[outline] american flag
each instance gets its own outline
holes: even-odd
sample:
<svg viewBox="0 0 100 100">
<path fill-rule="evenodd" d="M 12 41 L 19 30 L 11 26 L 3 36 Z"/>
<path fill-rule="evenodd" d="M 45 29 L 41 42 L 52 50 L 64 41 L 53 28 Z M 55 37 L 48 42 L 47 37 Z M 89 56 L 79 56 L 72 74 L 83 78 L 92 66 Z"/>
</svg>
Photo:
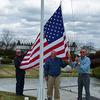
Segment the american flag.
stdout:
<svg viewBox="0 0 100 100">
<path fill-rule="evenodd" d="M 55 50 L 57 52 L 57 56 L 63 59 L 66 58 L 67 53 L 68 49 L 66 38 L 66 36 L 64 32 L 63 18 L 62 14 L 61 5 L 60 5 L 57 10 L 56 10 L 52 16 L 47 22 L 44 27 L 44 39 L 43 44 L 44 42 L 43 46 L 44 44 L 43 53 L 43 58 L 44 62 L 46 61 L 49 56 L 50 58 L 51 51 Z M 35 43 L 33 44 L 31 48 L 23 59 L 23 60 L 21 64 L 20 68 L 25 70 L 33 67 L 39 67 L 40 59 L 40 34 L 39 34 L 36 39 Z"/>
</svg>

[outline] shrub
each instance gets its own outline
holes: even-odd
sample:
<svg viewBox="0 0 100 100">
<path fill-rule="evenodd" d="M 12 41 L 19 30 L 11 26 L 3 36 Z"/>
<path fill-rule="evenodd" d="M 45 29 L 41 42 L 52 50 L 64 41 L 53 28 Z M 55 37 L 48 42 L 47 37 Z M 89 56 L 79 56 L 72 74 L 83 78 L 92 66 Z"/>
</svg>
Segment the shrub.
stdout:
<svg viewBox="0 0 100 100">
<path fill-rule="evenodd" d="M 94 76 L 98 78 L 100 78 L 100 65 L 99 67 L 92 69 L 92 72 L 93 76 Z"/>
<path fill-rule="evenodd" d="M 0 48 L 0 56 L 4 58 L 8 57 L 10 59 L 14 59 L 15 55 L 15 51 L 11 50 L 1 50 Z"/>
<path fill-rule="evenodd" d="M 97 51 L 96 54 L 89 54 L 89 56 L 91 60 L 91 68 L 94 68 L 100 66 L 100 51 Z"/>
<path fill-rule="evenodd" d="M 2 64 L 8 64 L 12 63 L 12 59 L 7 58 L 3 58 L 1 61 Z"/>
</svg>

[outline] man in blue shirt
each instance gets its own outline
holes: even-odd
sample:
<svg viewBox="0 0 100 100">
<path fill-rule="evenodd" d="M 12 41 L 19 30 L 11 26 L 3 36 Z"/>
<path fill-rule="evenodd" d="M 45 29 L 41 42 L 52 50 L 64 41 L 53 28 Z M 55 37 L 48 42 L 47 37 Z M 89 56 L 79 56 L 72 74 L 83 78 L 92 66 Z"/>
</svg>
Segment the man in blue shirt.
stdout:
<svg viewBox="0 0 100 100">
<path fill-rule="evenodd" d="M 82 100 L 82 94 L 83 86 L 85 88 L 86 100 L 90 100 L 90 88 L 89 90 L 90 84 L 90 76 L 89 78 L 90 70 L 90 65 L 91 63 L 90 58 L 89 58 L 86 56 L 87 52 L 85 49 L 81 49 L 80 53 L 80 57 L 77 57 L 75 58 L 75 62 L 72 62 L 72 66 L 76 68 L 78 73 L 78 100 Z"/>
<path fill-rule="evenodd" d="M 51 57 L 47 60 L 44 66 L 44 74 L 45 78 L 47 81 L 47 94 L 48 100 L 52 100 L 53 92 L 53 87 L 55 91 L 54 92 L 54 100 L 60 100 L 60 95 L 59 91 L 60 83 L 60 79 L 61 67 L 63 67 L 64 68 L 67 64 L 66 65 L 67 61 L 64 62 L 64 61 L 61 60 L 63 59 L 56 57 L 56 52 L 54 51 L 51 52 Z"/>
</svg>

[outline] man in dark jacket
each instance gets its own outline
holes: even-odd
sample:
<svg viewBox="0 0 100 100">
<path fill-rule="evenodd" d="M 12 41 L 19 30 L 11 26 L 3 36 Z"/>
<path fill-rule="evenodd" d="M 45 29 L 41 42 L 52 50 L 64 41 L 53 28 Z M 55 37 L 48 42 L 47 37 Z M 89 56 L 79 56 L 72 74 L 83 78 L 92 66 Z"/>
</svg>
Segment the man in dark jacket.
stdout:
<svg viewBox="0 0 100 100">
<path fill-rule="evenodd" d="M 14 62 L 16 70 L 16 95 L 18 96 L 22 96 L 23 94 L 24 85 L 25 71 L 21 69 L 20 70 L 20 65 L 23 58 L 23 56 L 21 52 L 21 50 L 16 50 L 16 56 L 14 60 Z"/>
<path fill-rule="evenodd" d="M 67 65 L 67 61 L 65 62 L 61 60 L 63 59 L 56 57 L 56 52 L 54 51 L 51 52 L 51 57 L 47 60 L 44 66 L 44 74 L 45 78 L 47 81 L 47 89 L 48 87 L 47 92 L 48 100 L 52 100 L 53 92 L 53 87 L 55 91 L 54 92 L 54 97 L 55 99 L 53 100 L 60 100 L 60 95 L 59 91 L 60 83 L 60 79 L 61 67 L 63 67 L 63 68 Z"/>
</svg>

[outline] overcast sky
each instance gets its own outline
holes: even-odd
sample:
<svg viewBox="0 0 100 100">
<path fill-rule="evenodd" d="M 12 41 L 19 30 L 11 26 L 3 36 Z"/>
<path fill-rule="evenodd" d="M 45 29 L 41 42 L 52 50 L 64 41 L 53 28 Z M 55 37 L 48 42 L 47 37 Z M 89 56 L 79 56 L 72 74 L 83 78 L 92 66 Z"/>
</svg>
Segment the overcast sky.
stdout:
<svg viewBox="0 0 100 100">
<path fill-rule="evenodd" d="M 100 48 L 100 0 L 72 0 L 72 7 L 71 6 L 71 0 L 62 0 L 62 9 L 64 21 L 65 30 L 67 37 L 73 40 L 81 41 L 85 43 L 88 42 L 93 42 L 95 46 L 96 47 Z M 8 29 L 14 32 L 13 34 L 14 34 L 16 39 L 20 39 L 23 41 L 30 41 L 34 42 L 35 39 L 37 35 L 40 31 L 40 8 L 41 0 L 0 0 L 0 36 L 1 34 L 3 29 Z M 47 21 L 58 7 L 60 3 L 60 0 L 44 0 L 45 4 L 44 8 L 45 8 L 44 20 L 45 19 L 44 23 Z M 73 7 L 73 17 L 72 14 L 72 9 Z"/>
</svg>

